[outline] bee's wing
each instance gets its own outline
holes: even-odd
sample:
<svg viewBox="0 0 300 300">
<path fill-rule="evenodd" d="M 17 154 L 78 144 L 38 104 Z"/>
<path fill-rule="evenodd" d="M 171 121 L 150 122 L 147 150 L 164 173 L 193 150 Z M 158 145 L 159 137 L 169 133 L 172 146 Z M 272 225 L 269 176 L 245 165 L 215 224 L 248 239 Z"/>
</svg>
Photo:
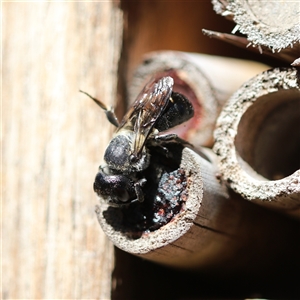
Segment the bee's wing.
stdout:
<svg viewBox="0 0 300 300">
<path fill-rule="evenodd" d="M 165 108 L 169 101 L 171 95 L 174 82 L 171 77 L 162 77 L 159 81 L 155 82 L 153 80 L 146 85 L 135 101 L 132 106 L 124 117 L 120 125 L 118 131 L 122 128 L 132 130 L 134 131 L 133 152 L 132 154 L 137 158 L 142 149 L 157 120 L 163 112 Z"/>
</svg>

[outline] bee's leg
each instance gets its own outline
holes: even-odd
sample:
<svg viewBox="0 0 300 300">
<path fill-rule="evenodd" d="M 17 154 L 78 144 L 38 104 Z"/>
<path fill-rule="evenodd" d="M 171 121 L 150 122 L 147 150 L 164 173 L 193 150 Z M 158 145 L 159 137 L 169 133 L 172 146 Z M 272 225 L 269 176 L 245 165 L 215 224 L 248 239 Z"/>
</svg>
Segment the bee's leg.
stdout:
<svg viewBox="0 0 300 300">
<path fill-rule="evenodd" d="M 168 150 L 167 144 L 172 143 L 179 144 L 183 146 L 184 147 L 188 147 L 193 148 L 193 146 L 191 144 L 184 140 L 177 136 L 179 135 L 175 134 L 166 134 L 164 135 L 156 135 L 148 141 L 149 145 L 156 147 L 160 147 L 164 152 L 164 155 L 167 157 L 172 157 L 172 153 L 170 153 L 169 148 Z"/>
<path fill-rule="evenodd" d="M 89 97 L 98 105 L 103 109 L 109 122 L 117 127 L 119 127 L 119 123 L 117 118 L 114 112 L 114 111 L 113 107 L 110 108 L 105 105 L 104 103 L 85 92 L 80 90 L 80 91 Z"/>
<path fill-rule="evenodd" d="M 136 195 L 137 197 L 137 201 L 142 202 L 144 201 L 144 195 L 142 189 L 142 188 L 145 184 L 146 183 L 146 179 L 144 178 L 136 182 L 134 186 Z"/>
<path fill-rule="evenodd" d="M 192 146 L 191 144 L 184 140 L 177 136 L 179 135 L 175 134 L 166 134 L 164 135 L 156 135 L 153 140 L 154 145 L 161 146 L 161 143 L 177 143 L 181 144 L 185 146 Z"/>
</svg>

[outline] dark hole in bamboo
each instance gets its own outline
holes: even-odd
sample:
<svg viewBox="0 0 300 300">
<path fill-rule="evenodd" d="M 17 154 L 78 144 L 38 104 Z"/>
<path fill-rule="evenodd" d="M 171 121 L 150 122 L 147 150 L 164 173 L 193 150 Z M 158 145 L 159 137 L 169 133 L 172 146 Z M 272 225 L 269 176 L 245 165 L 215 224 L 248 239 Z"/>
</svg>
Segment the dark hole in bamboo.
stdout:
<svg viewBox="0 0 300 300">
<path fill-rule="evenodd" d="M 300 168 L 300 92 L 296 89 L 290 89 L 288 90 L 283 90 L 263 96 L 259 99 L 245 112 L 240 121 L 235 141 L 236 150 L 241 159 L 248 163 L 255 172 L 269 180 L 277 180 L 290 175 Z M 257 179 L 263 179 L 259 175 Z"/>
</svg>

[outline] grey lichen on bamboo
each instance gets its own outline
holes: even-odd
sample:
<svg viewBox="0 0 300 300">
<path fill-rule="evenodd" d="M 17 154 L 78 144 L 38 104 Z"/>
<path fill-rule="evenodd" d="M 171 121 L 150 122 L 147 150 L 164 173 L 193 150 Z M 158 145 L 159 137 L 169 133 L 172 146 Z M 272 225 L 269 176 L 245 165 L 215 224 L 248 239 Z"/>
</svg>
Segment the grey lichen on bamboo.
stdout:
<svg viewBox="0 0 300 300">
<path fill-rule="evenodd" d="M 293 216 L 300 217 L 300 168 L 300 94 L 298 72 L 296 68 L 283 69 L 277 68 L 262 73 L 245 83 L 230 99 L 221 113 L 216 125 L 214 151 L 219 157 L 220 171 L 225 182 L 233 189 L 247 199 L 264 205 L 268 205 Z"/>
</svg>

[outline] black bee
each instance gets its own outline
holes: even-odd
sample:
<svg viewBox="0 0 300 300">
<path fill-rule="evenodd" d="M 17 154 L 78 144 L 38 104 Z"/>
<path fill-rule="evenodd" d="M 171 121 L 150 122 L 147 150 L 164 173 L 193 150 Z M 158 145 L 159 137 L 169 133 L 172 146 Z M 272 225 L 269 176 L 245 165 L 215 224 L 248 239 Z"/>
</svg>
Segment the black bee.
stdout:
<svg viewBox="0 0 300 300">
<path fill-rule="evenodd" d="M 137 201 L 144 202 L 144 197 L 142 189 L 146 181 L 141 172 L 149 166 L 150 160 L 149 146 L 158 146 L 164 148 L 162 144 L 170 142 L 186 143 L 175 134 L 159 134 L 190 119 L 194 114 L 194 110 L 190 102 L 182 95 L 172 91 L 174 82 L 172 77 L 164 77 L 155 82 L 154 79 L 146 85 L 120 123 L 118 121 L 112 108 L 110 109 L 100 101 L 90 96 L 105 112 L 109 121 L 117 127 L 117 129 L 112 139 L 105 152 L 104 157 L 105 164 L 100 167 L 95 179 L 94 186 L 94 191 L 101 197 L 106 200 L 109 205 L 117 207 L 124 206 Z"/>
</svg>

